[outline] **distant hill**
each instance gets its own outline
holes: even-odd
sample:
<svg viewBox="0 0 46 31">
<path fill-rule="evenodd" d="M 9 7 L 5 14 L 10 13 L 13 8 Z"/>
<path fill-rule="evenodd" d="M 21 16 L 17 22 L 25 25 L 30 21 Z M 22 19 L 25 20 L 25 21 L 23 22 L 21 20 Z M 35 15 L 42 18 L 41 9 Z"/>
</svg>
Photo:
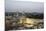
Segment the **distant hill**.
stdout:
<svg viewBox="0 0 46 31">
<path fill-rule="evenodd" d="M 10 17 L 11 16 L 17 15 L 15 16 L 19 15 L 17 16 L 22 16 L 22 15 L 27 17 L 30 18 L 41 19 L 45 18 L 44 17 L 44 14 L 42 13 L 36 13 L 38 12 L 31 13 L 27 13 L 15 12 L 7 12 L 6 11 L 5 16 L 8 16 L 8 13 Z"/>
</svg>

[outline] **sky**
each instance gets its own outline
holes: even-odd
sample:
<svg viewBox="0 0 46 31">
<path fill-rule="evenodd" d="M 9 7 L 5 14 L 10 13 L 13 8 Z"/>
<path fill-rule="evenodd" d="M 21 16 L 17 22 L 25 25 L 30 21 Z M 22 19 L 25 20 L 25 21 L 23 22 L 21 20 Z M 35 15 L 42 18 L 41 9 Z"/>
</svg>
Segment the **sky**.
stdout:
<svg viewBox="0 0 46 31">
<path fill-rule="evenodd" d="M 9 12 L 17 12 L 15 11 L 24 12 L 22 11 L 27 12 L 32 12 L 30 13 L 34 12 L 43 13 L 44 11 L 44 3 L 42 2 L 37 2 L 26 0 L 28 1 L 24 0 L 18 0 L 20 1 L 16 0 L 6 0 L 5 3 L 5 8 L 6 10 L 4 11 Z"/>
</svg>

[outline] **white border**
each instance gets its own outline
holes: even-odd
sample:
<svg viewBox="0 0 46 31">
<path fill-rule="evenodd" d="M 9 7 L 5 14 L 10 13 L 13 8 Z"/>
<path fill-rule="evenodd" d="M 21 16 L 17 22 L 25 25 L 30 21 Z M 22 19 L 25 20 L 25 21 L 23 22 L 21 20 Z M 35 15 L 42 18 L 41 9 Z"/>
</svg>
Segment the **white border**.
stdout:
<svg viewBox="0 0 46 31">
<path fill-rule="evenodd" d="M 5 29 L 4 25 L 5 21 L 4 23 L 4 17 L 5 19 L 4 14 L 4 0 L 0 0 L 0 31 L 4 31 L 4 27 Z"/>
<path fill-rule="evenodd" d="M 5 15 L 4 4 L 4 0 L 0 0 L 0 31 L 5 31 Z M 25 31 L 46 31 L 46 1 L 45 3 L 46 0 L 43 2 L 45 2 L 44 5 L 44 27 L 45 25 L 44 29 L 40 29 L 28 30 L 24 30 Z M 40 2 L 41 2 L 41 0 L 37 0 Z M 34 1 L 38 2 L 36 0 Z M 22 30 L 20 30 L 20 31 L 24 31 Z M 19 31 L 18 29 L 17 31 Z M 44 0 L 42 0 L 42 1 L 43 1 Z"/>
</svg>

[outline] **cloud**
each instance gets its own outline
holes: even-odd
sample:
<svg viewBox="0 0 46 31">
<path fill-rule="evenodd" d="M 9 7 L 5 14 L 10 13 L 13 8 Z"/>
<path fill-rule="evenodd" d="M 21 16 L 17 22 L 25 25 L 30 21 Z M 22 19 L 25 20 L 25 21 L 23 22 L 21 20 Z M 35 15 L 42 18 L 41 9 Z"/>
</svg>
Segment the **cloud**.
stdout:
<svg viewBox="0 0 46 31">
<path fill-rule="evenodd" d="M 27 1 L 38 2 L 43 2 L 45 0 L 10 0 L 13 1 Z"/>
</svg>

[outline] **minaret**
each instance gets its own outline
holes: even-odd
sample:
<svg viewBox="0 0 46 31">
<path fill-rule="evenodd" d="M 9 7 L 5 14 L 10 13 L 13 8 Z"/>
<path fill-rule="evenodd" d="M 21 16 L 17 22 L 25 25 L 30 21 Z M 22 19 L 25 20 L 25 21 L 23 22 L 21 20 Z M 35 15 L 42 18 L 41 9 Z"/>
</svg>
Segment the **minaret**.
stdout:
<svg viewBox="0 0 46 31">
<path fill-rule="evenodd" d="M 16 15 L 18 18 L 18 12 L 17 10 L 17 15 Z"/>
<path fill-rule="evenodd" d="M 8 15 L 9 17 L 9 12 Z"/>
</svg>

